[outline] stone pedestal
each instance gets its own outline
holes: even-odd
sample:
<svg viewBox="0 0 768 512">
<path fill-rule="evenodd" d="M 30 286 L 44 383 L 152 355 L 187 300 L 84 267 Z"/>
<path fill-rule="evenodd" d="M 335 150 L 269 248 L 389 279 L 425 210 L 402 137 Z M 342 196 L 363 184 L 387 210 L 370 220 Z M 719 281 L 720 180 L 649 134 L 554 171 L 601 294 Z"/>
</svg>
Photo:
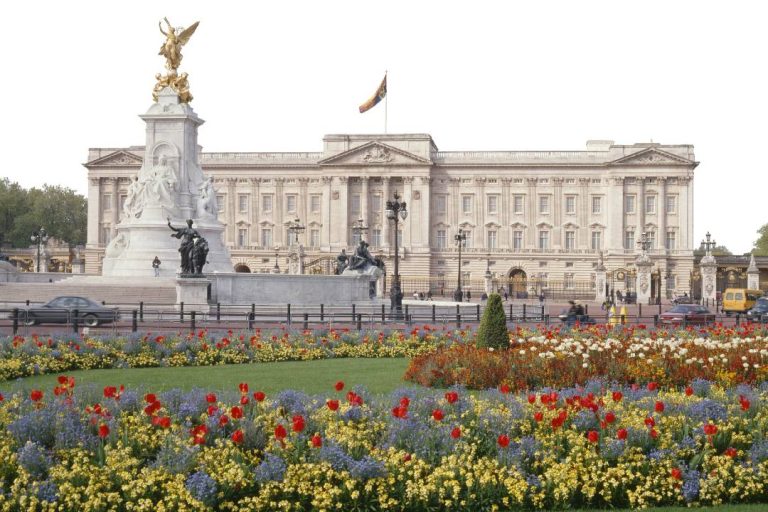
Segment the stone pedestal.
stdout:
<svg viewBox="0 0 768 512">
<path fill-rule="evenodd" d="M 711 254 L 707 254 L 700 260 L 699 268 L 701 276 L 701 286 L 702 294 L 701 298 L 704 303 L 716 304 L 716 283 L 717 263 L 715 259 Z"/>
<path fill-rule="evenodd" d="M 184 303 L 184 311 L 194 311 L 202 313 L 208 313 L 210 309 L 208 302 L 208 289 L 211 282 L 209 279 L 201 278 L 190 278 L 180 277 L 176 279 L 176 307 L 178 311 L 182 302 Z"/>
<path fill-rule="evenodd" d="M 755 290 L 759 289 L 759 270 L 756 264 L 755 260 L 754 255 L 751 255 L 750 262 L 747 271 L 747 277 L 748 283 L 747 285 L 748 289 L 752 289 Z"/>
<path fill-rule="evenodd" d="M 608 281 L 607 276 L 607 272 L 604 266 L 602 268 L 598 267 L 595 274 L 595 301 L 602 304 L 608 298 L 608 294 L 606 288 Z"/>
<path fill-rule="evenodd" d="M 76 259 L 72 261 L 72 273 L 75 274 L 81 274 L 85 273 L 85 260 L 83 259 Z"/>
<path fill-rule="evenodd" d="M 492 275 L 490 273 L 486 273 L 484 277 L 484 288 L 486 295 L 490 296 L 490 294 L 494 292 L 493 287 Z"/>
<path fill-rule="evenodd" d="M 132 181 L 123 213 L 123 220 L 116 227 L 117 233 L 106 249 L 102 269 L 103 276 L 154 277 L 152 262 L 156 255 L 161 261 L 160 277 L 174 277 L 179 270 L 181 260 L 178 250 L 180 242 L 167 225 L 169 217 L 174 228 L 186 227 L 186 219 L 194 220 L 193 228 L 208 242 L 209 250 L 204 272 L 229 272 L 233 271 L 229 252 L 223 242 L 224 226 L 217 220 L 215 204 L 215 192 L 207 189 L 208 183 L 198 162 L 197 129 L 203 122 L 188 104 L 181 103 L 175 92 L 167 87 L 142 118 L 146 124 L 146 148 L 142 167 Z"/>
<path fill-rule="evenodd" d="M 647 256 L 644 258 L 639 258 L 636 262 L 637 271 L 636 282 L 637 304 L 648 304 L 651 297 L 651 271 L 653 264 Z"/>
</svg>

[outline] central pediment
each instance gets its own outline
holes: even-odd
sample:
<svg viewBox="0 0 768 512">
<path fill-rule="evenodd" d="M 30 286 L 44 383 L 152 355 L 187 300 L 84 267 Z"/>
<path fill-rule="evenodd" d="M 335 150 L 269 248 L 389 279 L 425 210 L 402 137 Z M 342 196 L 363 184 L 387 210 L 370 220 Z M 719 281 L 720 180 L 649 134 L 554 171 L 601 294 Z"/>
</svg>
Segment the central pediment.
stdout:
<svg viewBox="0 0 768 512">
<path fill-rule="evenodd" d="M 103 167 L 126 166 L 132 166 L 141 165 L 143 161 L 141 157 L 124 150 L 119 150 L 110 154 L 86 163 L 85 165 L 89 167 Z"/>
<path fill-rule="evenodd" d="M 696 166 L 697 162 L 688 159 L 656 148 L 650 148 L 626 156 L 609 163 L 609 165 L 631 165 L 654 166 Z"/>
<path fill-rule="evenodd" d="M 431 165 L 432 161 L 392 146 L 376 141 L 372 141 L 362 145 L 319 161 L 318 164 L 322 166 L 364 166 L 369 165 L 384 166 L 420 166 Z"/>
</svg>

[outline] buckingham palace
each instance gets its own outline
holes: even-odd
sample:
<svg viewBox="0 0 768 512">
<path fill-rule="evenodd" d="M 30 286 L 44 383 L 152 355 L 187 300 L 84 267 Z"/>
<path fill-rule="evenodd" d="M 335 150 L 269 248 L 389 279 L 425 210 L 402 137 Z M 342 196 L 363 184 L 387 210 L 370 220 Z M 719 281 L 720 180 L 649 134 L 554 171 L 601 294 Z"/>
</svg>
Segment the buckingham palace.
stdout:
<svg viewBox="0 0 768 512">
<path fill-rule="evenodd" d="M 467 288 L 491 275 L 495 286 L 516 295 L 557 289 L 574 296 L 594 294 L 595 270 L 601 258 L 616 290 L 632 290 L 633 263 L 642 233 L 650 240 L 649 254 L 654 265 L 654 284 L 670 296 L 677 290 L 688 290 L 693 264 L 693 174 L 697 165 L 692 146 L 651 143 L 620 145 L 608 140 L 589 140 L 582 151 L 440 151 L 429 134 L 394 134 L 360 135 L 325 135 L 322 152 L 200 152 L 199 161 L 205 174 L 213 177 L 219 220 L 225 225 L 224 242 L 231 253 L 233 270 L 240 272 L 286 272 L 300 252 L 305 273 L 332 273 L 337 254 L 343 249 L 351 253 L 362 235 L 369 244 L 372 255 L 382 258 L 389 273 L 394 264 L 394 236 L 398 236 L 400 270 L 406 293 L 431 290 L 434 294 L 451 295 L 460 273 Z M 88 232 L 85 256 L 87 273 L 100 273 L 104 251 L 122 217 L 131 177 L 139 171 L 144 157 L 144 145 L 121 148 L 91 148 L 88 155 Z M 408 215 L 396 234 L 385 213 L 386 202 L 397 193 L 407 205 Z M 455 238 L 460 229 L 466 236 L 461 251 L 461 270 Z"/>
</svg>

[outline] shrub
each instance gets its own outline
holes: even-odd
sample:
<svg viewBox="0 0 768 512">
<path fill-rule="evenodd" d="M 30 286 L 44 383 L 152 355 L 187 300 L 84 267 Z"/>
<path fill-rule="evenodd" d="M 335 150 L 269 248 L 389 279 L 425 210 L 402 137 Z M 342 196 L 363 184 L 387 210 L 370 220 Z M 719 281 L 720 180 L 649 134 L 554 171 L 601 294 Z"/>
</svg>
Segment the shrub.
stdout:
<svg viewBox="0 0 768 512">
<path fill-rule="evenodd" d="M 484 348 L 505 349 L 509 347 L 509 333 L 507 328 L 506 317 L 502 304 L 500 295 L 496 293 L 492 293 L 489 297 L 487 303 L 480 325 L 477 332 L 476 343 L 478 348 Z"/>
</svg>

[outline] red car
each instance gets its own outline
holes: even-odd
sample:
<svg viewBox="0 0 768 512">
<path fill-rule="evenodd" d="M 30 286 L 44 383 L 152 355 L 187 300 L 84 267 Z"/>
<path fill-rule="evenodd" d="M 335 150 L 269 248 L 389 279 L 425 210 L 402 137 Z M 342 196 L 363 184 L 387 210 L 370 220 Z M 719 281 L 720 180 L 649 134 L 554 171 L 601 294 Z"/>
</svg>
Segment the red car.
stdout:
<svg viewBox="0 0 768 512">
<path fill-rule="evenodd" d="M 678 304 L 668 311 L 664 312 L 660 317 L 661 323 L 665 325 L 698 325 L 712 323 L 715 321 L 715 314 L 710 312 L 706 307 L 696 304 Z"/>
</svg>

